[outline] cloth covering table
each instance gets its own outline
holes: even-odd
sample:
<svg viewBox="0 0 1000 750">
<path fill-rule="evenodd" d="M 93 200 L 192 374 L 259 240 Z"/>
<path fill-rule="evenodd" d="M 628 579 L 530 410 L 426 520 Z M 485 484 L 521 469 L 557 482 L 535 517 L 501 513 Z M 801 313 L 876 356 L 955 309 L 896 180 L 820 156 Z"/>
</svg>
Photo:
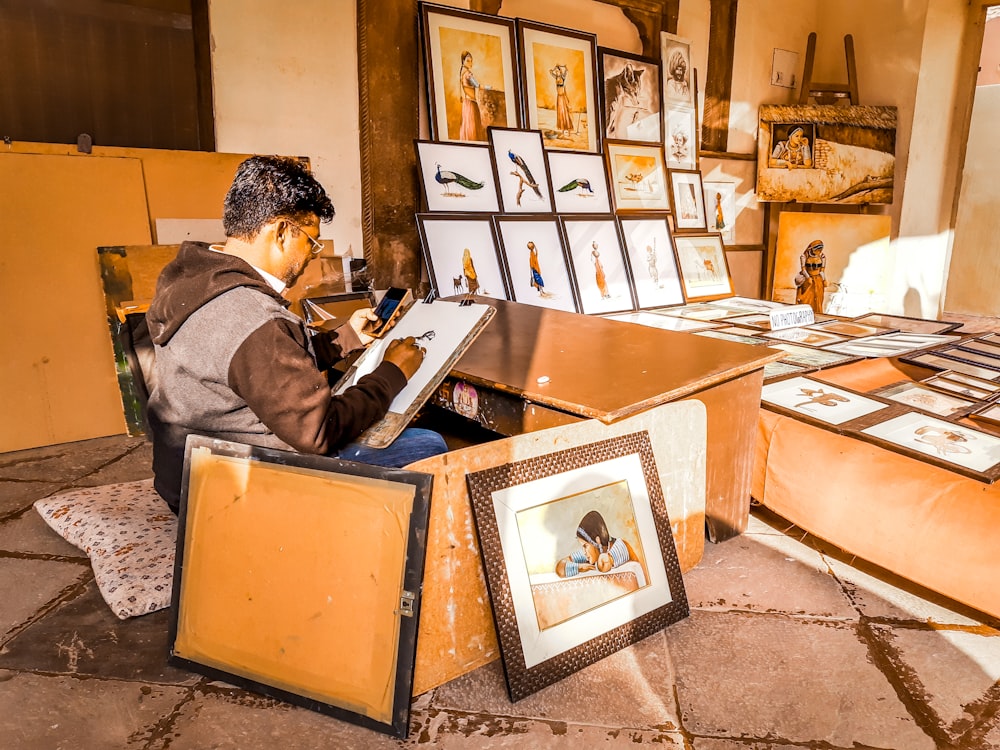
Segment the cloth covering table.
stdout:
<svg viewBox="0 0 1000 750">
<path fill-rule="evenodd" d="M 988 614 L 1000 617 L 1000 588 L 996 584 L 1000 555 L 997 531 L 1000 526 L 1000 483 L 990 485 L 859 440 L 762 409 L 758 425 L 751 495 L 768 508 L 811 533 L 911 581 Z M 913 370 L 888 359 L 873 359 L 811 374 L 812 378 L 862 392 L 911 378 Z"/>
</svg>

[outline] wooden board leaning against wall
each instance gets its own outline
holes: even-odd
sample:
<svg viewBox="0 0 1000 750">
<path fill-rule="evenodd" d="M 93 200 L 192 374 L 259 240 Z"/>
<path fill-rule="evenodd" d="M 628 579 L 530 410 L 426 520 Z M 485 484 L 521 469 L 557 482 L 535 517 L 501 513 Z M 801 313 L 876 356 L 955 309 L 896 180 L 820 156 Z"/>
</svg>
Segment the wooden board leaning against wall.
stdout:
<svg viewBox="0 0 1000 750">
<path fill-rule="evenodd" d="M 5 355 L 0 366 L 0 452 L 125 433 L 96 249 L 101 245 L 150 245 L 156 218 L 221 218 L 222 202 L 236 168 L 247 155 L 99 147 L 91 154 L 79 154 L 74 145 L 15 143 L 8 149 L 0 148 L 0 195 L 7 210 L 0 217 L 0 229 L 7 240 L 0 256 L 0 306 L 5 320 L 0 346 Z"/>
</svg>

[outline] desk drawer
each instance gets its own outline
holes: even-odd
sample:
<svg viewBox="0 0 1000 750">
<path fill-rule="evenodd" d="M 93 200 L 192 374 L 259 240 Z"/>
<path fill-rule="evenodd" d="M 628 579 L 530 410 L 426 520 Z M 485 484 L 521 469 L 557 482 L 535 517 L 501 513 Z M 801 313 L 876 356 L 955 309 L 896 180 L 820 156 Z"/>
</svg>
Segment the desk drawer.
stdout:
<svg viewBox="0 0 1000 750">
<path fill-rule="evenodd" d="M 433 405 L 444 408 L 477 422 L 483 427 L 506 436 L 512 436 L 575 422 L 582 421 L 581 417 L 527 401 L 518 396 L 489 388 L 471 384 L 467 381 L 448 377 L 442 383 L 429 401 Z"/>
</svg>

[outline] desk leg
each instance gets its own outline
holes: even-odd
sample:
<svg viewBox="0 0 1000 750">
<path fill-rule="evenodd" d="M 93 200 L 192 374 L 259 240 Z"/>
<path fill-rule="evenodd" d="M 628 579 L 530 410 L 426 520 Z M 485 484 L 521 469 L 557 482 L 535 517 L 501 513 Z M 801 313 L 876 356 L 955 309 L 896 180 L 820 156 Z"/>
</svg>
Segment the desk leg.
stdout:
<svg viewBox="0 0 1000 750">
<path fill-rule="evenodd" d="M 706 490 L 706 523 L 708 538 L 713 542 L 722 542 L 746 531 L 749 517 L 751 477 L 753 463 L 754 439 L 759 412 L 763 373 L 762 369 L 697 393 L 693 398 L 702 401 L 706 407 L 708 440 Z"/>
</svg>

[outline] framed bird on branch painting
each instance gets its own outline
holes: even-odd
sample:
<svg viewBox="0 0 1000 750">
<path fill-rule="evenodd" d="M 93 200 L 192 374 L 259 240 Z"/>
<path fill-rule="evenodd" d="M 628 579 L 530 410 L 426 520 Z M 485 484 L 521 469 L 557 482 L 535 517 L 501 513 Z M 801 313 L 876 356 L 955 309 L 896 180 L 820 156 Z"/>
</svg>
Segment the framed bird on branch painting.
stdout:
<svg viewBox="0 0 1000 750">
<path fill-rule="evenodd" d="M 544 149 L 540 132 L 536 130 L 522 130 L 490 127 L 488 134 L 503 213 L 553 213 L 553 201 Z"/>
</svg>

